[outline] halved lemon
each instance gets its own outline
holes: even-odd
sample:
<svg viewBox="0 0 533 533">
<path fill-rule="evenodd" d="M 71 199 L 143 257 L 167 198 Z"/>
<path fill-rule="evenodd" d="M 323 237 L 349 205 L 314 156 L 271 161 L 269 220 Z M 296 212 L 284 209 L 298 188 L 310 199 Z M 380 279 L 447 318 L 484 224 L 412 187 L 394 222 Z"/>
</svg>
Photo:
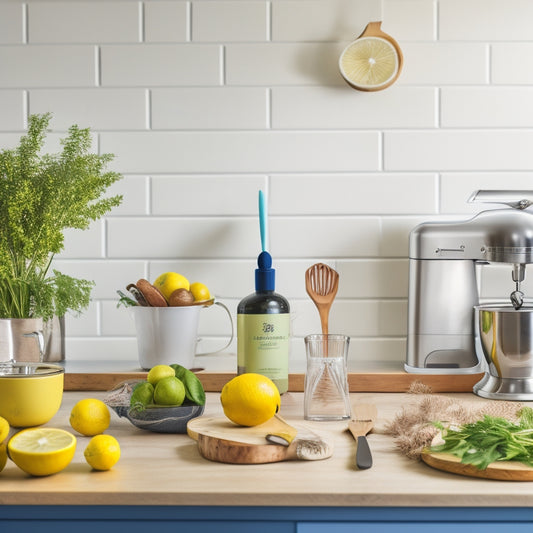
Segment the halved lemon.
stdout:
<svg viewBox="0 0 533 533">
<path fill-rule="evenodd" d="M 15 434 L 8 442 L 8 455 L 17 466 L 27 473 L 34 476 L 45 476 L 57 473 L 65 468 L 73 459 L 76 447 L 76 437 L 69 432 L 61 429 L 42 427 L 25 429 Z"/>
<path fill-rule="evenodd" d="M 342 75 L 349 84 L 358 89 L 369 91 L 384 89 L 390 85 L 396 78 L 399 71 L 400 62 L 398 52 L 391 42 L 381 37 L 370 36 L 359 38 L 346 47 L 340 56 L 339 67 Z"/>
</svg>

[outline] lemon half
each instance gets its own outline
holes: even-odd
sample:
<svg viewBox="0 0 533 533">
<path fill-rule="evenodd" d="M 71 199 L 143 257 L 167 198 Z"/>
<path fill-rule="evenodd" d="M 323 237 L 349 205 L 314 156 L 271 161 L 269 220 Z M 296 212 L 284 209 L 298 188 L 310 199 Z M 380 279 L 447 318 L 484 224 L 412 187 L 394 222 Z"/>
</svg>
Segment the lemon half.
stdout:
<svg viewBox="0 0 533 533">
<path fill-rule="evenodd" d="M 370 36 L 357 39 L 345 48 L 341 55 L 339 62 L 339 67 L 342 75 L 349 84 L 358 89 L 367 91 L 384 89 L 392 83 L 398 75 L 400 62 L 397 50 L 388 40 L 380 37 Z"/>
<path fill-rule="evenodd" d="M 73 434 L 61 429 L 42 427 L 44 428 L 30 428 L 15 434 L 8 442 L 8 454 L 12 461 L 20 468 L 27 473 L 34 476 L 45 476 L 57 473 L 65 468 L 73 459 L 76 447 L 76 439 Z"/>
</svg>

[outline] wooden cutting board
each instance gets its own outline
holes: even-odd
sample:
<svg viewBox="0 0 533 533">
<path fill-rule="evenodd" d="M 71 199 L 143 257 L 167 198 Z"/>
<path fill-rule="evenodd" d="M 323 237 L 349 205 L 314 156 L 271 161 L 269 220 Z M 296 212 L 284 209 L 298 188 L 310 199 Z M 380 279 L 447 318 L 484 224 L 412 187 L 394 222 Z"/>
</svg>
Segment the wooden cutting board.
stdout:
<svg viewBox="0 0 533 533">
<path fill-rule="evenodd" d="M 270 443 L 266 439 L 267 434 L 277 434 L 280 429 L 280 424 L 285 427 L 276 417 L 260 425 L 251 427 L 238 426 L 225 417 L 209 417 L 203 416 L 188 421 L 187 432 L 189 436 L 197 441 L 200 454 L 207 459 L 219 462 L 237 464 L 255 464 L 270 463 L 294 459 L 298 460 L 311 460 L 324 459 L 332 455 L 332 448 L 319 437 L 315 435 L 305 439 L 297 436 L 288 446 Z"/>
<path fill-rule="evenodd" d="M 517 481 L 533 481 L 533 468 L 527 466 L 521 463 L 511 461 L 495 462 L 491 464 L 485 469 L 481 470 L 471 465 L 461 463 L 459 458 L 447 453 L 443 453 L 424 451 L 421 455 L 422 460 L 431 467 L 444 471 L 465 476 L 496 480 Z"/>
</svg>

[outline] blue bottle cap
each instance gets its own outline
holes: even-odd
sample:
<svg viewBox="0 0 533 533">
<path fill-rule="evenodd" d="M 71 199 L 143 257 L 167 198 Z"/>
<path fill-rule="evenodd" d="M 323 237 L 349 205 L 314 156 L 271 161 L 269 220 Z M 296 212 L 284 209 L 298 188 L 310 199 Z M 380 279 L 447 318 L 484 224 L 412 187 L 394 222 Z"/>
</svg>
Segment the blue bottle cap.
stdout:
<svg viewBox="0 0 533 533">
<path fill-rule="evenodd" d="M 275 291 L 275 269 L 272 268 L 272 257 L 268 252 L 264 251 L 259 254 L 257 262 L 258 267 L 255 271 L 255 284 L 256 292 L 271 291 Z"/>
</svg>

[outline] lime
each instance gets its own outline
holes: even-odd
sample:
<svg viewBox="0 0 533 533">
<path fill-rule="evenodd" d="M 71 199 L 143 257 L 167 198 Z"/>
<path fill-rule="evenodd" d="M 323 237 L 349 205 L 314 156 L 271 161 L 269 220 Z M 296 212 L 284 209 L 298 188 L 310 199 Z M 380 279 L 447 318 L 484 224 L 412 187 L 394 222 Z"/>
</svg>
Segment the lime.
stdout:
<svg viewBox="0 0 533 533">
<path fill-rule="evenodd" d="M 143 406 L 147 406 L 153 402 L 154 387 L 151 383 L 147 381 L 139 382 L 134 388 L 130 400 L 130 406 L 134 406 L 139 404 Z"/>
<path fill-rule="evenodd" d="M 198 282 L 191 283 L 190 289 L 195 301 L 200 301 L 209 300 L 211 297 L 210 292 L 206 285 L 202 283 Z"/>
<path fill-rule="evenodd" d="M 155 387 L 154 394 L 154 403 L 158 405 L 167 405 L 178 406 L 182 404 L 185 398 L 185 388 L 182 382 L 174 376 L 166 377 L 160 380 Z"/>
<path fill-rule="evenodd" d="M 108 408 L 105 403 L 98 399 L 90 398 L 77 401 L 71 412 L 69 421 L 72 428 L 81 434 L 87 436 L 93 436 L 104 432 L 109 427 L 110 421 L 110 413 Z"/>
<path fill-rule="evenodd" d="M 148 373 L 147 377 L 147 381 L 155 387 L 158 382 L 163 378 L 171 376 L 175 376 L 174 369 L 168 365 L 161 364 L 153 367 L 151 369 Z"/>
<path fill-rule="evenodd" d="M 245 373 L 235 377 L 224 385 L 221 394 L 220 399 L 225 415 L 232 421 L 237 424 L 245 426 L 253 426 L 261 424 L 273 417 L 279 410 L 281 401 L 279 391 L 274 383 L 268 377 L 254 373 Z"/>
<path fill-rule="evenodd" d="M 89 442 L 84 451 L 84 456 L 88 464 L 95 470 L 103 471 L 111 469 L 116 463 L 119 460 L 121 452 L 119 443 L 113 436 L 101 434 L 93 437 Z"/>
<path fill-rule="evenodd" d="M 182 288 L 189 290 L 190 284 L 188 280 L 182 275 L 178 273 L 174 272 L 166 272 L 157 277 L 153 284 L 164 296 L 168 301 L 172 293 L 176 290 Z"/>
<path fill-rule="evenodd" d="M 65 468 L 73 459 L 76 446 L 76 437 L 70 433 L 61 429 L 43 427 L 25 429 L 15 434 L 8 442 L 8 451 L 10 459 L 22 470 L 33 476 L 45 476 L 57 473 Z"/>
</svg>

